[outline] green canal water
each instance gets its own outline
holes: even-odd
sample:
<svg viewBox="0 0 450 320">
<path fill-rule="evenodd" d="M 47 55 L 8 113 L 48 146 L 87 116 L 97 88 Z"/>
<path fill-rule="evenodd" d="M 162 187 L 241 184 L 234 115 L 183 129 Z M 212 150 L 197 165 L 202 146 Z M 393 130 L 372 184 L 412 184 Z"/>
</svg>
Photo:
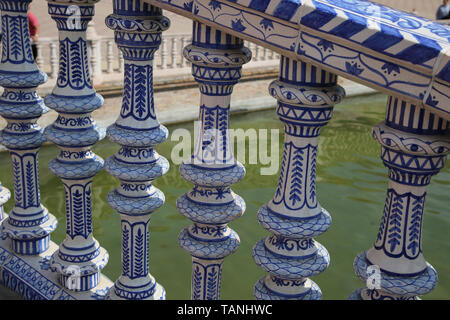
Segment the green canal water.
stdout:
<svg viewBox="0 0 450 320">
<path fill-rule="evenodd" d="M 387 171 L 379 158 L 380 146 L 371 136 L 371 127 L 383 119 L 386 97 L 380 94 L 371 96 L 347 99 L 336 108 L 332 121 L 323 129 L 320 140 L 318 167 L 318 195 L 321 205 L 331 213 L 333 220 L 330 230 L 316 239 L 330 251 L 331 265 L 327 270 L 313 279 L 322 288 L 324 299 L 346 299 L 349 294 L 364 284 L 353 274 L 352 263 L 358 253 L 369 248 L 376 237 L 385 199 L 387 184 Z M 150 271 L 166 289 L 168 299 L 190 299 L 191 260 L 189 255 L 178 246 L 177 240 L 178 232 L 191 223 L 178 213 L 175 204 L 178 197 L 192 187 L 179 176 L 178 166 L 171 163 L 170 172 L 153 183 L 166 194 L 166 204 L 152 215 L 150 242 Z M 225 259 L 222 280 L 222 299 L 252 299 L 253 284 L 265 274 L 252 260 L 251 251 L 254 244 L 268 234 L 257 222 L 257 210 L 273 196 L 279 176 L 260 176 L 260 165 L 246 164 L 247 174 L 241 182 L 233 186 L 233 190 L 245 199 L 247 206 L 245 215 L 229 224 L 240 235 L 241 245 L 236 253 Z M 450 299 L 450 215 L 448 209 L 450 205 L 450 168 L 448 164 L 440 174 L 432 179 L 426 202 L 423 236 L 423 245 L 425 257 L 436 269 L 439 275 L 439 285 L 423 299 Z M 94 178 L 93 219 L 95 236 L 110 255 L 110 260 L 103 272 L 113 281 L 121 274 L 120 240 L 120 216 L 110 208 L 106 201 L 107 194 L 118 185 L 118 181 L 103 171 Z M 53 242 L 60 243 L 65 237 L 65 216 L 64 193 L 61 181 L 47 169 L 48 162 L 58 154 L 56 146 L 44 146 L 40 153 L 40 176 L 42 203 L 59 219 L 59 226 L 52 236 Z M 282 125 L 273 110 L 232 116 L 232 128 L 282 129 Z M 12 190 L 11 168 L 8 154 L 4 152 L 0 154 L 0 179 L 4 186 Z M 118 147 L 106 139 L 95 146 L 94 151 L 105 159 L 117 151 Z M 168 140 L 157 147 L 159 153 L 169 158 L 173 147 L 178 143 Z M 171 132 L 178 128 L 193 130 L 193 123 L 169 126 Z M 10 210 L 14 204 L 11 199 L 6 205 L 6 211 Z M 280 157 L 284 137 L 280 135 Z"/>
</svg>

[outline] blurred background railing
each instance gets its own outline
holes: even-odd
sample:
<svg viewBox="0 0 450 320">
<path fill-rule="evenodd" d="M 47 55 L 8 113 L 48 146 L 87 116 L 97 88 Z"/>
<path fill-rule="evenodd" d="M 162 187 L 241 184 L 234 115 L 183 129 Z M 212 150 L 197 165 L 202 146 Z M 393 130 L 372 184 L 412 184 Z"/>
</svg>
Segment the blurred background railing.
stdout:
<svg viewBox="0 0 450 320">
<path fill-rule="evenodd" d="M 87 30 L 88 55 L 90 58 L 90 64 L 91 72 L 95 85 L 99 85 L 121 80 L 124 66 L 124 60 L 122 55 L 115 44 L 113 36 L 104 36 L 98 35 L 95 29 L 95 24 L 90 23 Z M 190 63 L 183 55 L 183 48 L 192 41 L 192 33 L 186 33 L 184 34 L 163 34 L 163 37 L 160 49 L 155 53 L 154 68 L 154 72 L 167 71 L 176 72 L 176 76 L 191 75 Z M 37 43 L 38 54 L 36 62 L 40 70 L 46 72 L 50 80 L 56 79 L 58 74 L 59 52 L 58 37 L 41 37 Z M 261 67 L 278 67 L 280 55 L 274 51 L 259 45 L 246 41 L 244 45 L 252 51 L 252 61 L 244 68 Z"/>
</svg>

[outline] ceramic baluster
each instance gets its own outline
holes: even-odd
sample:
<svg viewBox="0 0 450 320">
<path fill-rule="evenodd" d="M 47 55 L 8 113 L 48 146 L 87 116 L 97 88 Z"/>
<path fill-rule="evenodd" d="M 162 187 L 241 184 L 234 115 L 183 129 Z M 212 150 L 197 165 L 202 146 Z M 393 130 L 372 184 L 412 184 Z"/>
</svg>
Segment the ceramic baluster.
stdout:
<svg viewBox="0 0 450 320">
<path fill-rule="evenodd" d="M 437 284 L 437 274 L 434 268 L 425 260 L 422 249 L 422 235 L 424 207 L 427 187 L 433 175 L 437 174 L 445 165 L 446 156 L 450 151 L 450 123 L 427 110 L 392 95 L 388 100 L 385 121 L 380 123 L 373 128 L 373 137 L 382 145 L 381 158 L 389 173 L 389 181 L 385 205 L 378 234 L 372 248 L 358 255 L 354 262 L 354 268 L 356 275 L 368 285 L 364 288 L 358 290 L 351 295 L 349 299 L 380 300 L 392 300 L 415 299 L 430 292 Z"/>
<path fill-rule="evenodd" d="M 331 119 L 333 106 L 341 101 L 345 94 L 344 90 L 337 84 L 337 76 L 306 63 L 282 56 L 279 79 L 272 82 L 269 88 L 270 94 L 278 100 L 277 114 L 284 125 L 285 134 L 284 147 L 280 176 L 276 192 L 272 200 L 261 208 L 258 213 L 259 224 L 272 233 L 257 243 L 253 249 L 253 257 L 258 266 L 269 273 L 257 282 L 254 289 L 254 294 L 257 299 L 267 300 L 290 299 L 321 299 L 322 295 L 320 288 L 309 277 L 319 274 L 329 266 L 330 258 L 327 249 L 313 238 L 327 231 L 331 223 L 331 215 L 319 204 L 316 192 L 316 173 L 318 150 L 318 141 L 321 130 Z"/>
<path fill-rule="evenodd" d="M 99 0 L 88 0 L 78 1 L 74 7 L 72 0 L 48 0 L 48 10 L 58 29 L 60 54 L 58 79 L 52 93 L 46 96 L 45 101 L 46 105 L 57 112 L 58 116 L 55 122 L 46 128 L 44 133 L 47 139 L 59 147 L 60 151 L 59 155 L 49 163 L 50 170 L 61 179 L 65 191 L 66 213 L 66 237 L 52 257 L 50 263 L 51 269 L 59 274 L 61 285 L 65 288 L 75 291 L 86 291 L 96 287 L 99 281 L 101 269 L 105 266 L 108 260 L 108 254 L 93 236 L 92 209 L 93 188 L 92 183 L 93 178 L 103 167 L 104 160 L 90 151 L 94 144 L 105 137 L 105 129 L 97 125 L 91 116 L 91 112 L 103 106 L 103 98 L 96 93 L 92 85 L 87 54 L 86 28 L 88 23 L 94 15 L 94 5 Z"/>
<path fill-rule="evenodd" d="M 183 163 L 180 169 L 181 177 L 194 184 L 193 189 L 180 197 L 177 202 L 177 207 L 180 213 L 194 222 L 179 234 L 179 243 L 192 257 L 193 266 L 192 271 L 191 296 L 192 300 L 219 300 L 222 262 L 224 258 L 232 253 L 238 248 L 240 240 L 236 232 L 226 224 L 242 215 L 245 210 L 245 201 L 230 189 L 231 185 L 240 181 L 245 175 L 245 167 L 235 160 L 229 134 L 230 99 L 233 87 L 240 79 L 242 65 L 250 60 L 251 52 L 243 46 L 243 40 L 194 21 L 192 43 L 184 48 L 184 57 L 192 63 L 192 73 L 199 86 L 201 95 L 199 119 L 201 128 L 195 146 L 195 150 L 190 161 Z"/>
<path fill-rule="evenodd" d="M 11 238 L 13 251 L 18 254 L 29 255 L 36 255 L 46 251 L 49 247 L 50 233 L 55 230 L 57 223 L 56 219 L 41 203 L 40 197 L 38 165 L 38 152 L 45 139 L 39 126 L 36 122 L 42 114 L 48 111 L 43 101 L 36 91 L 37 87 L 47 81 L 47 75 L 39 70 L 33 58 L 28 27 L 27 11 L 31 0 L 0 0 L 0 8 L 2 15 L 2 56 L 0 64 L 0 84 L 4 89 L 3 93 L 0 98 L 0 113 L 7 122 L 7 126 L 0 132 L 0 143 L 9 149 L 12 162 L 15 204 L 7 219 L 2 224 L 3 234 Z"/>
<path fill-rule="evenodd" d="M 149 272 L 149 225 L 151 216 L 165 201 L 164 194 L 152 185 L 152 181 L 166 173 L 170 167 L 168 161 L 154 150 L 155 146 L 165 141 L 169 131 L 157 120 L 153 98 L 153 79 L 154 55 L 161 43 L 161 33 L 169 28 L 170 21 L 162 15 L 162 10 L 141 1 L 130 0 L 126 1 L 114 0 L 114 14 L 107 17 L 105 24 L 115 32 L 115 40 L 124 58 L 124 89 L 121 112 L 116 122 L 108 128 L 107 135 L 111 141 L 121 146 L 118 152 L 106 161 L 105 168 L 110 174 L 120 180 L 120 186 L 108 194 L 108 203 L 121 215 L 122 237 L 122 273 L 108 293 L 110 299 L 145 299 L 152 300 L 165 299 L 165 290 Z"/>
</svg>

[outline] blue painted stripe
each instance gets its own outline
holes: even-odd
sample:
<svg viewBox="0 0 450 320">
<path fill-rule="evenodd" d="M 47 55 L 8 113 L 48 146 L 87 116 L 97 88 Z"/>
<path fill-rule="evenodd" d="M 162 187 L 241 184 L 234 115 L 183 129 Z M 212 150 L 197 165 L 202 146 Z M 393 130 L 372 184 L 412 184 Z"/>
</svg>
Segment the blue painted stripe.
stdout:
<svg viewBox="0 0 450 320">
<path fill-rule="evenodd" d="M 315 66 L 311 66 L 311 83 L 316 83 L 316 79 L 317 69 Z"/>
<path fill-rule="evenodd" d="M 445 67 L 436 75 L 436 77 L 442 80 L 446 80 L 444 81 L 450 82 L 450 60 Z"/>
<path fill-rule="evenodd" d="M 200 23 L 196 23 L 197 27 L 197 33 L 195 41 L 198 42 L 202 41 L 201 40 L 201 25 Z"/>
<path fill-rule="evenodd" d="M 403 37 L 398 30 L 385 25 L 381 25 L 381 31 L 373 35 L 364 41 L 362 45 L 376 51 L 383 51 L 402 41 Z"/>
<path fill-rule="evenodd" d="M 301 4 L 300 0 L 281 0 L 279 4 L 276 7 L 274 11 L 273 16 L 277 17 L 281 19 L 287 20 L 289 21 L 293 16 Z"/>
<path fill-rule="evenodd" d="M 435 119 L 435 115 L 432 113 L 430 113 L 429 116 L 429 121 L 427 125 L 427 128 L 433 128 L 433 126 Z"/>
<path fill-rule="evenodd" d="M 266 10 L 271 0 L 251 0 L 251 1 L 248 6 L 248 8 L 249 8 L 263 12 Z"/>
<path fill-rule="evenodd" d="M 318 29 L 320 28 L 335 18 L 337 15 L 336 11 L 332 8 L 316 1 L 313 2 L 316 8 L 316 10 L 306 15 L 302 18 L 300 23 L 305 26 L 309 27 L 313 29 Z"/>
<path fill-rule="evenodd" d="M 218 30 L 216 30 L 215 33 L 215 43 L 217 43 L 217 44 L 221 43 L 221 39 L 222 33 Z"/>
<path fill-rule="evenodd" d="M 301 64 L 301 77 L 300 81 L 302 82 L 306 82 L 306 64 L 307 63 L 303 62 Z"/>
<path fill-rule="evenodd" d="M 414 128 L 413 124 L 414 122 L 414 117 L 416 108 L 415 106 L 411 106 L 410 112 L 410 116 L 408 120 L 408 123 L 407 127 L 412 128 Z"/>
<path fill-rule="evenodd" d="M 419 114 L 419 121 L 417 127 L 417 129 L 422 129 L 423 127 L 423 123 L 425 111 L 425 109 L 420 109 Z"/>
<path fill-rule="evenodd" d="M 408 61 L 414 64 L 421 64 L 429 60 L 437 57 L 441 51 L 442 48 L 440 46 L 436 41 L 417 35 L 413 36 L 418 40 L 419 44 L 416 44 L 405 49 L 396 55 L 395 57 L 402 60 Z"/>
<path fill-rule="evenodd" d="M 120 0 L 120 2 L 113 1 L 113 7 L 114 13 L 127 16 L 146 16 L 154 14 L 159 12 L 160 10 L 158 7 L 152 6 L 146 3 L 142 6 L 140 4 L 142 0 Z M 133 7 L 134 4 L 134 9 Z"/>
<path fill-rule="evenodd" d="M 211 43 L 211 27 L 209 26 L 205 26 L 205 43 Z"/>
<path fill-rule="evenodd" d="M 405 114 L 406 108 L 406 102 L 404 101 L 402 101 L 400 109 L 400 119 L 399 124 L 400 122 L 402 126 L 403 126 Z M 413 107 L 412 105 L 411 107 Z"/>
<path fill-rule="evenodd" d="M 392 122 L 395 122 L 395 117 L 397 114 L 397 109 L 398 99 L 395 99 L 393 105 L 392 118 Z"/>
<path fill-rule="evenodd" d="M 285 69 L 284 74 L 285 72 L 284 77 L 287 79 L 291 78 L 289 77 L 290 69 L 290 59 L 285 59 L 284 61 Z"/>
<path fill-rule="evenodd" d="M 367 19 L 357 15 L 347 12 L 344 13 L 348 16 L 349 20 L 346 21 L 337 26 L 329 32 L 332 34 L 340 37 L 347 38 L 347 39 L 363 30 L 367 28 Z"/>
<path fill-rule="evenodd" d="M 226 43 L 227 45 L 231 45 L 232 43 L 232 36 L 230 34 L 226 34 Z"/>
<path fill-rule="evenodd" d="M 297 80 L 297 74 L 298 66 L 298 62 L 297 60 L 293 60 L 293 66 L 292 81 L 296 82 Z"/>
</svg>

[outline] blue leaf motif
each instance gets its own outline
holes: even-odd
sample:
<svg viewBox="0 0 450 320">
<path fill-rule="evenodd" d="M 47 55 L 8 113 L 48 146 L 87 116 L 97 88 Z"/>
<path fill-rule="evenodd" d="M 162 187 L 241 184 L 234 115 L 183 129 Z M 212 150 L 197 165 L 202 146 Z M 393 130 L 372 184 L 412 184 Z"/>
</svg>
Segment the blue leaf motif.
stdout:
<svg viewBox="0 0 450 320">
<path fill-rule="evenodd" d="M 411 251 L 414 258 L 420 253 L 420 234 L 422 221 L 422 217 L 424 198 L 419 197 L 419 198 L 413 200 L 412 209 L 411 221 L 411 225 L 408 230 L 409 232 L 408 236 L 409 236 L 408 240 L 410 243 L 407 248 Z"/>
<path fill-rule="evenodd" d="M 129 229 L 125 225 L 123 229 L 122 250 L 122 263 L 123 273 L 128 276 L 130 276 L 130 263 L 129 238 Z"/>
<path fill-rule="evenodd" d="M 274 28 L 273 23 L 271 20 L 264 18 L 260 21 L 260 25 L 267 31 L 270 27 L 273 31 Z"/>
<path fill-rule="evenodd" d="M 401 226 L 403 218 L 403 214 L 402 210 L 404 209 L 403 200 L 400 196 L 394 195 L 394 198 L 392 206 L 392 213 L 390 217 L 388 233 L 388 239 L 387 243 L 389 243 L 390 247 L 389 252 L 393 252 L 400 243 L 401 238 L 402 239 L 401 231 Z"/>
<path fill-rule="evenodd" d="M 434 97 L 433 97 L 430 95 L 429 95 L 426 102 L 427 104 L 434 107 L 438 105 L 439 103 L 439 101 L 434 99 L 436 98 Z"/>
<path fill-rule="evenodd" d="M 301 149 L 295 149 L 294 153 L 294 157 L 292 159 L 293 163 L 292 172 L 291 189 L 289 199 L 293 206 L 295 206 L 297 202 L 302 202 L 303 178 L 303 162 L 304 158 L 303 157 L 304 151 Z"/>
<path fill-rule="evenodd" d="M 242 24 L 242 20 L 240 19 L 236 19 L 236 20 L 231 22 L 232 24 L 232 29 L 236 31 L 241 32 L 245 30 L 247 28 Z"/>
<path fill-rule="evenodd" d="M 145 272 L 144 257 L 145 252 L 144 251 L 145 246 L 144 245 L 144 235 L 140 228 L 137 230 L 137 234 L 135 238 L 134 245 L 134 256 L 135 254 L 134 261 L 134 276 L 145 276 Z"/>
<path fill-rule="evenodd" d="M 193 1 L 187 3 L 186 4 L 185 2 L 183 6 L 185 10 L 190 11 L 188 12 L 192 12 L 193 5 Z"/>
<path fill-rule="evenodd" d="M 276 193 L 276 197 L 280 197 L 282 194 L 282 190 L 285 183 L 285 178 L 284 176 L 285 168 L 287 160 L 287 154 L 286 145 L 285 147 L 285 151 L 283 152 L 282 163 L 280 171 L 280 176 L 279 181 L 277 187 Z"/>
<path fill-rule="evenodd" d="M 221 7 L 221 3 L 216 0 L 211 0 L 208 5 L 210 7 L 214 10 L 219 10 L 223 7 Z"/>
<path fill-rule="evenodd" d="M 358 66 L 357 62 L 352 63 L 346 62 L 345 65 L 347 72 L 353 75 L 359 75 L 365 70 L 363 69 L 358 67 Z"/>
<path fill-rule="evenodd" d="M 386 63 L 382 66 L 382 70 L 384 70 L 384 72 L 390 75 L 394 72 L 398 74 L 400 74 L 400 67 L 397 65 L 390 63 Z M 394 75 L 396 75 L 395 73 Z"/>
<path fill-rule="evenodd" d="M 323 39 L 319 41 L 317 45 L 323 48 L 324 49 L 322 50 L 326 52 L 328 49 L 330 52 L 334 50 L 334 44 L 331 42 Z"/>
<path fill-rule="evenodd" d="M 217 283 L 218 277 L 218 271 L 214 268 L 213 267 L 211 271 L 207 273 L 207 281 L 206 296 L 206 300 L 213 300 L 217 299 L 218 292 L 218 281 Z"/>
<path fill-rule="evenodd" d="M 21 203 L 23 199 L 23 195 L 22 188 L 23 188 L 21 176 L 21 169 L 20 162 L 15 158 L 14 157 L 13 164 L 13 171 L 14 187 L 14 191 L 16 203 Z M 25 206 L 25 204 L 21 204 L 21 208 Z"/>
<path fill-rule="evenodd" d="M 32 163 L 29 160 L 26 165 L 26 180 L 27 200 L 27 206 L 31 208 L 34 204 L 35 195 L 34 176 L 34 172 Z"/>
<path fill-rule="evenodd" d="M 192 283 L 192 296 L 194 300 L 200 300 L 202 296 L 201 294 L 202 282 L 202 277 L 203 279 L 202 273 L 198 265 L 196 265 L 194 271 L 193 270 Z"/>
<path fill-rule="evenodd" d="M 72 202 L 73 224 L 73 234 L 72 236 L 80 235 L 86 238 L 87 236 L 85 228 L 86 227 L 85 222 L 84 210 L 83 205 L 83 195 L 77 188 L 76 190 L 72 195 Z"/>
</svg>

